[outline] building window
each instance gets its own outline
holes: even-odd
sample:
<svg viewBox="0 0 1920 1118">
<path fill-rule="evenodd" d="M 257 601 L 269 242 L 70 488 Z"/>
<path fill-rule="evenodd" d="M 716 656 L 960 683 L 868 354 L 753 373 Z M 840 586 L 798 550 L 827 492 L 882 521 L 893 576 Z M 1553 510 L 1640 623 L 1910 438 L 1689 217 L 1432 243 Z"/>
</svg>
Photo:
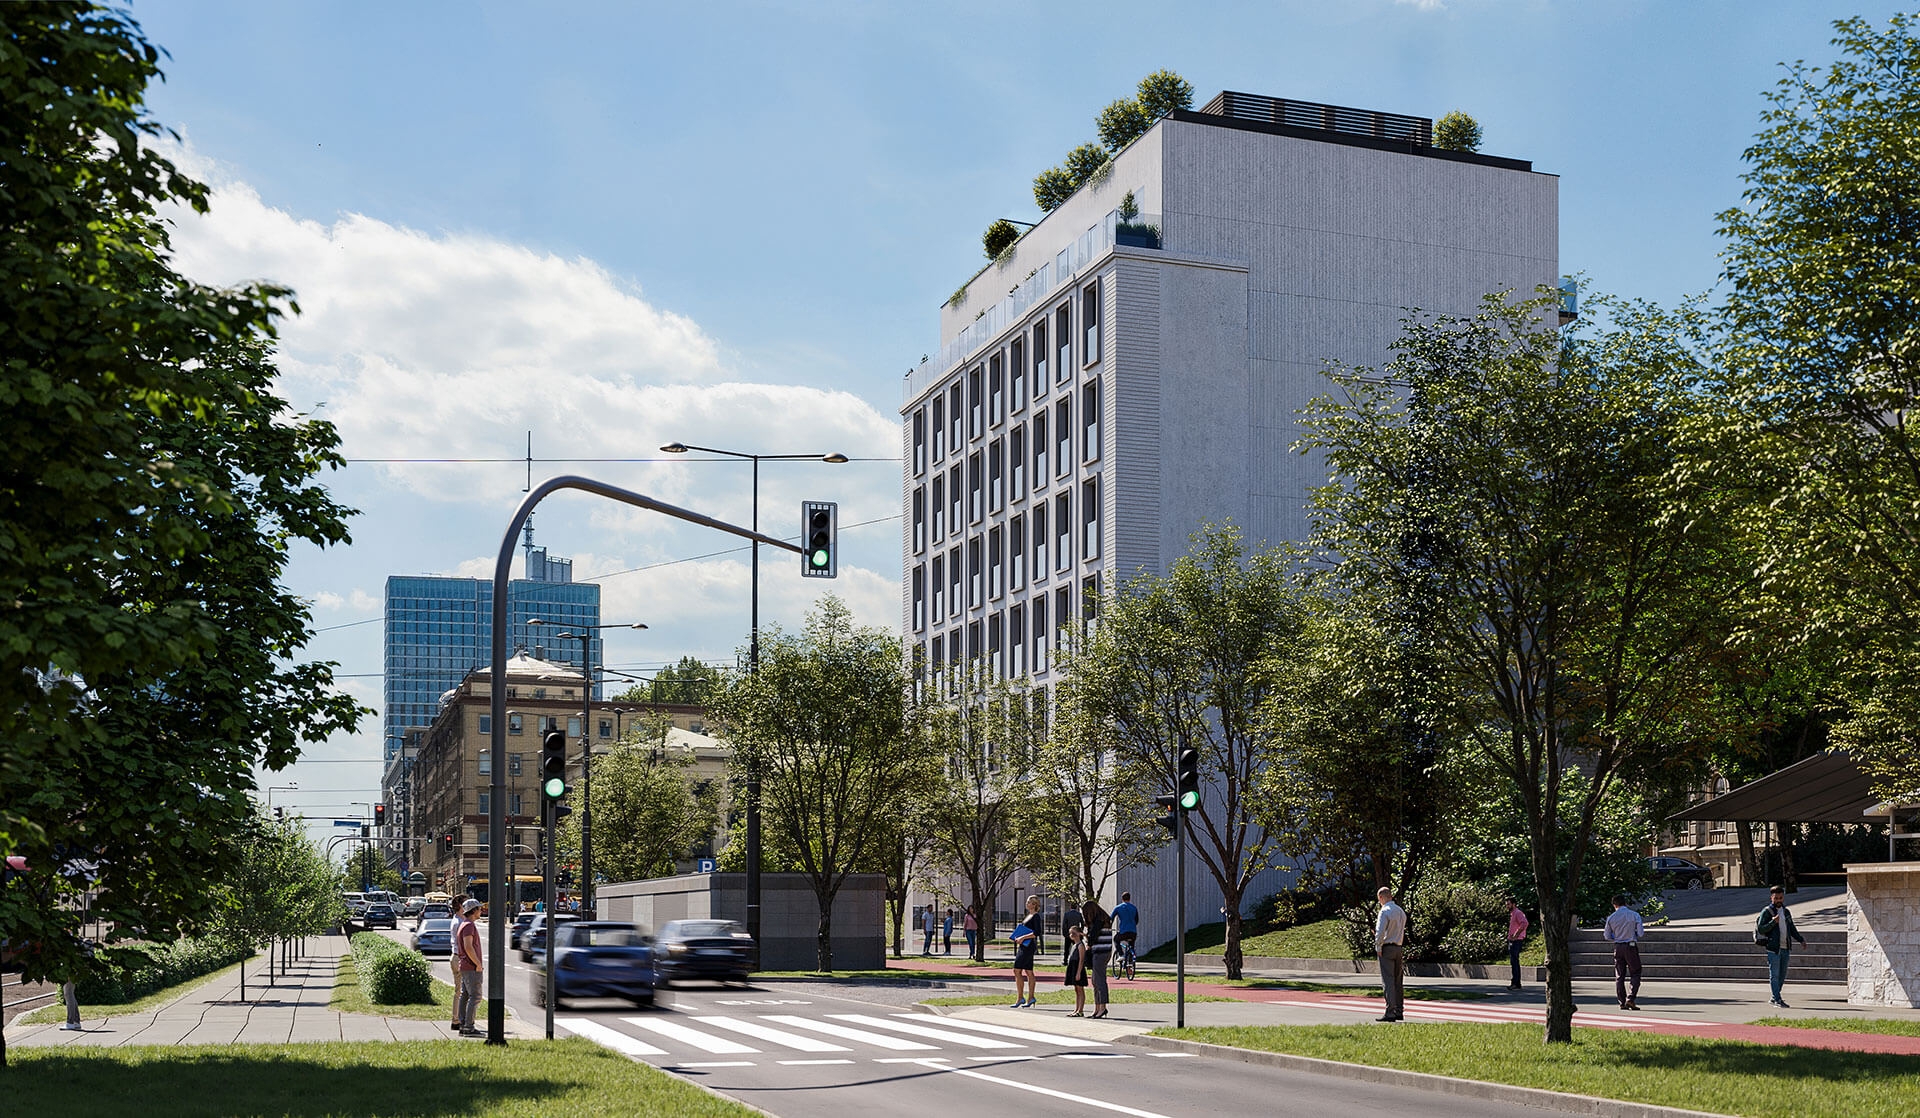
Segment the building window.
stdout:
<svg viewBox="0 0 1920 1118">
<path fill-rule="evenodd" d="M 482 714 L 478 716 L 477 733 L 481 735 L 490 735 L 492 731 L 492 720 L 490 714 Z"/>
<path fill-rule="evenodd" d="M 533 688 L 532 697 L 535 699 L 542 699 L 546 698 L 546 688 Z M 544 659 L 544 648 L 537 648 L 536 650 L 540 657 Z"/>
<path fill-rule="evenodd" d="M 1010 498 L 1017 503 L 1026 496 L 1025 433 L 1024 425 L 1017 425 L 1012 430 L 1008 443 L 1008 460 L 1010 467 Z"/>
<path fill-rule="evenodd" d="M 937 620 L 945 616 L 944 604 L 945 600 L 945 585 L 944 581 L 945 571 L 944 556 L 936 554 L 932 559 L 931 573 L 932 617 Z"/>
<path fill-rule="evenodd" d="M 1005 416 L 1004 374 L 1002 358 L 997 354 L 990 359 L 988 370 L 989 425 L 998 426 Z"/>
<path fill-rule="evenodd" d="M 1091 462 L 1101 457 L 1101 433 L 1100 387 L 1097 380 L 1088 383 L 1082 387 L 1082 415 L 1083 433 L 1082 459 Z"/>
<path fill-rule="evenodd" d="M 944 417 L 945 413 L 944 402 L 944 393 L 935 393 L 931 406 L 931 458 L 936 463 L 943 457 Z"/>
<path fill-rule="evenodd" d="M 1084 332 L 1083 362 L 1088 365 L 1096 363 L 1100 357 L 1100 308 L 1098 282 L 1083 288 L 1082 297 L 1082 320 Z"/>
<path fill-rule="evenodd" d="M 1033 556 L 1032 567 L 1032 577 L 1037 583 L 1045 578 L 1049 569 L 1047 558 L 1047 505 L 1042 501 L 1035 506 L 1030 514 L 1031 530 L 1031 543 Z"/>
<path fill-rule="evenodd" d="M 1011 343 L 1009 362 L 1010 378 L 1010 414 L 1019 414 L 1026 405 L 1025 388 L 1026 383 L 1024 342 L 1021 338 L 1016 337 Z"/>
<path fill-rule="evenodd" d="M 480 775 L 489 775 L 491 772 L 491 762 L 490 751 L 486 750 L 480 750 L 478 757 L 478 771 Z"/>
<path fill-rule="evenodd" d="M 919 475 L 926 471 L 926 409 L 919 409 L 914 412 L 912 419 L 912 452 L 914 474 Z"/>
<path fill-rule="evenodd" d="M 1072 586 L 1061 586 L 1054 593 L 1054 619 L 1056 635 L 1055 644 L 1056 650 L 1071 648 L 1071 628 L 1074 615 L 1073 590 Z"/>
<path fill-rule="evenodd" d="M 969 523 L 977 523 L 982 519 L 984 512 L 982 496 L 983 478 L 983 455 L 977 451 L 969 456 L 967 464 L 968 502 Z"/>
<path fill-rule="evenodd" d="M 967 627 L 967 667 L 969 671 L 983 654 L 983 627 L 981 622 L 973 621 Z"/>
<path fill-rule="evenodd" d="M 1071 322 L 1071 306 L 1070 302 L 1060 306 L 1056 314 L 1055 325 L 1055 341 L 1057 349 L 1057 358 L 1056 379 L 1063 384 L 1071 379 L 1072 371 Z"/>
<path fill-rule="evenodd" d="M 912 626 L 915 631 L 923 631 L 926 626 L 926 570 L 924 566 L 915 566 L 912 575 Z"/>
<path fill-rule="evenodd" d="M 509 714 L 507 722 L 508 732 L 509 735 L 519 735 L 523 733 L 523 716 L 519 714 Z"/>
<path fill-rule="evenodd" d="M 699 720 L 690 720 L 688 728 L 691 733 L 700 734 L 705 734 L 705 725 L 703 721 Z"/>
<path fill-rule="evenodd" d="M 584 733 L 581 717 L 577 716 L 569 716 L 567 723 L 567 736 L 571 738 L 584 738 Z"/>
<path fill-rule="evenodd" d="M 1037 674 L 1048 670 L 1048 648 L 1047 599 L 1045 593 L 1035 597 L 1030 604 L 1031 620 L 1032 659 L 1033 671 Z"/>
<path fill-rule="evenodd" d="M 962 549 L 956 545 L 948 554 L 949 590 L 949 607 L 950 615 L 958 615 L 963 608 L 962 595 Z"/>
<path fill-rule="evenodd" d="M 961 531 L 963 491 L 963 465 L 956 463 L 949 473 L 948 484 L 949 507 L 948 534 L 957 534 Z"/>
<path fill-rule="evenodd" d="M 1004 595 L 1004 537 L 1002 528 L 995 527 L 988 533 L 988 593 L 991 598 L 997 600 Z"/>
<path fill-rule="evenodd" d="M 925 486 L 914 488 L 912 499 L 912 549 L 915 554 L 924 553 L 927 544 L 926 527 L 926 499 L 927 495 Z"/>
<path fill-rule="evenodd" d="M 1025 675 L 1025 653 L 1024 624 L 1025 606 L 1016 604 L 1009 612 L 1008 619 L 1007 648 L 1009 658 L 1008 673 L 1011 678 L 1018 678 Z"/>
<path fill-rule="evenodd" d="M 1033 462 L 1032 479 L 1033 488 L 1037 491 L 1047 486 L 1049 475 L 1047 463 L 1048 445 L 1048 416 L 1046 408 L 1042 407 L 1037 410 L 1032 422 L 1032 458 Z"/>
<path fill-rule="evenodd" d="M 1033 393 L 1036 400 L 1044 396 L 1049 386 L 1048 362 L 1047 324 L 1044 315 L 1033 327 Z"/>
<path fill-rule="evenodd" d="M 1097 559 L 1101 552 L 1101 506 L 1099 490 L 1099 479 L 1095 477 L 1083 482 L 1081 499 L 1083 528 L 1082 545 L 1082 559 L 1087 560 Z"/>
<path fill-rule="evenodd" d="M 1025 516 L 1015 515 L 1009 520 L 1008 528 L 1009 590 L 1018 591 L 1024 588 L 1025 553 L 1024 536 Z"/>
<path fill-rule="evenodd" d="M 1055 467 L 1059 474 L 1064 476 L 1070 473 L 1073 464 L 1072 449 L 1073 442 L 1071 420 L 1072 402 L 1070 392 L 1066 398 L 1061 399 L 1055 409 Z"/>
<path fill-rule="evenodd" d="M 519 753 L 507 753 L 508 761 L 508 775 L 517 776 L 522 774 L 523 755 Z"/>
<path fill-rule="evenodd" d="M 987 637 L 988 655 L 991 669 L 995 675 L 1005 677 L 1005 666 L 1003 636 L 1003 619 L 999 613 L 995 613 L 987 621 Z"/>
<path fill-rule="evenodd" d="M 1101 597 L 1101 580 L 1099 572 L 1095 572 L 1089 575 L 1082 585 L 1082 618 L 1087 630 L 1091 632 L 1096 626 L 1098 621 Z"/>
<path fill-rule="evenodd" d="M 489 814 L 491 805 L 490 795 L 489 791 L 479 791 L 478 796 L 478 813 L 484 815 Z M 483 848 L 486 842 L 486 837 L 490 832 L 484 828 L 481 833 L 483 837 L 482 842 Z"/>
<path fill-rule="evenodd" d="M 949 453 L 959 453 L 964 443 L 964 414 L 962 385 L 957 381 L 948 388 L 948 403 Z"/>
<path fill-rule="evenodd" d="M 614 735 L 614 724 L 612 720 L 606 719 L 600 719 L 598 722 L 598 736 L 602 739 L 611 739 Z"/>
<path fill-rule="evenodd" d="M 1004 457 L 1005 440 L 996 439 L 990 444 L 988 454 L 988 484 L 990 512 L 999 513 L 1004 506 L 1005 499 Z"/>
<path fill-rule="evenodd" d="M 523 814 L 522 797 L 520 793 L 515 792 L 510 794 L 509 803 L 509 814 L 519 816 Z"/>
<path fill-rule="evenodd" d="M 984 431 L 983 411 L 982 369 L 978 365 L 967 374 L 968 438 L 978 438 Z"/>
<path fill-rule="evenodd" d="M 1073 563 L 1072 546 L 1072 529 L 1071 492 L 1060 494 L 1055 503 L 1054 520 L 1055 542 L 1055 566 L 1057 570 L 1064 571 L 1069 569 Z"/>
<path fill-rule="evenodd" d="M 967 604 L 968 608 L 976 608 L 983 604 L 983 566 L 982 541 L 978 536 L 967 541 L 968 581 L 968 593 Z"/>
<path fill-rule="evenodd" d="M 932 483 L 932 537 L 936 542 L 944 537 L 945 487 L 944 474 L 936 473 Z"/>
</svg>

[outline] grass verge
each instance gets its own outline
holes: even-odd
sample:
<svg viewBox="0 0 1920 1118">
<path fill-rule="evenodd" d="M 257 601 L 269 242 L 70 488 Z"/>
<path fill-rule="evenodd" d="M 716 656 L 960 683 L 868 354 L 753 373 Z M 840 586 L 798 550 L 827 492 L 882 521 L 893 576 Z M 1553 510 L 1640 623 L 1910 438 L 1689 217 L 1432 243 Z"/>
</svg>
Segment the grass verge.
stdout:
<svg viewBox="0 0 1920 1118">
<path fill-rule="evenodd" d="M 1381 997 L 1385 993 L 1381 986 L 1348 985 L 1302 980 L 1241 979 L 1232 981 L 1219 980 L 1221 984 L 1252 989 L 1273 989 L 1294 990 L 1368 997 Z M 1490 995 L 1482 991 L 1412 986 L 1407 986 L 1403 991 L 1405 1000 L 1428 1001 L 1473 1001 L 1488 1000 Z"/>
<path fill-rule="evenodd" d="M 1615 1030 L 1576 1029 L 1573 1044 L 1543 1045 L 1538 1025 L 1447 1023 L 1382 1026 L 1285 1026 L 1156 1030 L 1156 1034 L 1209 1043 L 1644 1103 L 1760 1118 L 1792 1117 L 1904 1118 L 1920 1111 L 1920 1068 L 1910 1056 L 1830 1051 Z"/>
<path fill-rule="evenodd" d="M 555 1041 L 523 1041 L 497 1048 L 474 1041 L 344 1042 L 207 1047 L 37 1048 L 10 1051 L 9 1110 L 24 1114 L 140 1113 L 144 1118 L 241 1115 L 355 1115 L 377 1118 L 439 1114 L 519 1118 L 555 1114 L 593 1118 L 632 1115 L 745 1118 L 754 1112 L 587 1041 L 574 1038 Z"/>
<path fill-rule="evenodd" d="M 435 978 L 432 982 L 432 1003 L 400 1004 L 374 1004 L 360 983 L 350 954 L 341 956 L 328 1008 L 343 1012 L 410 1019 L 447 1021 L 451 1019 L 455 992 L 450 985 Z"/>
<path fill-rule="evenodd" d="M 1175 1001 L 1175 994 L 1169 990 L 1110 987 L 1109 1004 L 1126 1004 L 1171 1003 Z M 1006 1000 L 1009 994 L 1005 991 L 993 994 L 967 995 L 923 999 L 923 1004 L 950 1006 L 976 1006 L 1011 1005 Z M 1040 1004 L 1055 1005 L 1073 1005 L 1074 999 L 1071 990 L 1052 989 L 1038 995 L 1037 1000 Z M 1185 999 L 1189 1002 L 1226 1002 L 1234 999 L 1216 995 L 1197 995 L 1189 993 Z M 1092 1005 L 1093 995 L 1089 986 L 1086 999 L 1088 1005 Z"/>
<path fill-rule="evenodd" d="M 1755 1025 L 1784 1027 L 1883 1035 L 1920 1036 L 1920 1021 L 1847 1017 L 1808 1017 L 1804 1018 L 1768 1017 L 1751 1022 Z"/>
<path fill-rule="evenodd" d="M 128 1003 L 98 1005 L 82 1003 L 79 1010 L 82 1020 L 101 1020 L 112 1017 L 120 1017 L 154 1011 L 205 985 L 236 973 L 241 964 L 236 964 L 158 991 Z M 57 999 L 52 1005 L 40 1007 L 19 1016 L 12 1024 L 25 1025 L 58 1023 L 66 1020 L 65 1002 Z M 250 974 L 248 981 L 250 990 L 255 986 Z M 258 965 L 257 956 L 246 965 Z M 261 971 L 261 983 L 265 982 L 265 973 Z"/>
</svg>

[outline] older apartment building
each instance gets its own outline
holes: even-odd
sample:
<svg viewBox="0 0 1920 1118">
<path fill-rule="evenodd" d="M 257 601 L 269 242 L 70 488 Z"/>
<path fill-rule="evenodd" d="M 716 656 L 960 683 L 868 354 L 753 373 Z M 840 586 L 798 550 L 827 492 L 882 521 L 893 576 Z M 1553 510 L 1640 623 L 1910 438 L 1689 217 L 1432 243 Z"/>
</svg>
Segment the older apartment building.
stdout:
<svg viewBox="0 0 1920 1118">
<path fill-rule="evenodd" d="M 1485 293 L 1558 283 L 1557 178 L 1521 160 L 1432 148 L 1430 119 L 1226 92 L 1198 111 L 1181 111 L 1160 122 L 942 306 L 940 352 L 907 375 L 903 408 L 903 629 L 925 673 L 984 656 L 1002 674 L 1050 687 L 1061 636 L 1092 616 L 1100 594 L 1139 571 L 1165 571 L 1203 522 L 1231 519 L 1256 543 L 1304 539 L 1309 488 L 1325 480 L 1319 462 L 1292 452 L 1299 408 L 1321 389 L 1327 362 L 1382 365 L 1407 311 L 1471 313 Z M 1142 944 L 1172 937 L 1171 867 L 1125 869 L 1112 890 L 1130 889 L 1143 910 Z M 1217 913 L 1212 884 L 1189 874 L 1189 912 Z"/>
</svg>

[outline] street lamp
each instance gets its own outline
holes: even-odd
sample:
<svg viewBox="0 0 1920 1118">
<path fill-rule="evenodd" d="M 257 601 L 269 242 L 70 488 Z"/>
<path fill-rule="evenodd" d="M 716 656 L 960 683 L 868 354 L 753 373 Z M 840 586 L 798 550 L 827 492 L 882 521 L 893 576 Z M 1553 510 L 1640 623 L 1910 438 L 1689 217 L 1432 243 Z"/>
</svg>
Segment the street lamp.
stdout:
<svg viewBox="0 0 1920 1118">
<path fill-rule="evenodd" d="M 757 953 L 761 948 L 761 841 L 759 811 L 761 784 L 761 767 L 757 746 L 751 746 L 748 753 L 748 776 L 746 794 L 745 874 L 746 878 L 746 926 Z M 664 452 L 678 454 L 694 451 L 750 460 L 753 464 L 752 483 L 752 531 L 758 533 L 758 491 L 759 465 L 762 460 L 786 460 L 819 461 L 831 464 L 844 464 L 850 460 L 841 453 L 761 455 L 674 442 L 661 447 Z M 752 543 L 749 672 L 757 672 L 758 662 L 759 564 L 759 540 Z"/>
<path fill-rule="evenodd" d="M 296 791 L 300 788 L 298 782 L 293 782 L 288 785 L 270 787 L 266 790 L 267 796 L 267 806 L 270 812 L 272 809 L 272 797 L 274 792 L 281 791 Z"/>
<path fill-rule="evenodd" d="M 593 919 L 594 909 L 591 835 L 591 694 L 592 682 L 590 658 L 592 631 L 622 628 L 641 630 L 649 628 L 646 623 L 611 623 L 600 625 L 570 627 L 580 631 L 556 633 L 556 639 L 579 639 L 582 645 L 583 705 L 582 727 L 581 870 L 581 915 Z M 529 626 L 555 624 L 535 617 L 527 622 Z M 550 850 L 548 871 L 552 872 L 553 854 Z"/>
</svg>

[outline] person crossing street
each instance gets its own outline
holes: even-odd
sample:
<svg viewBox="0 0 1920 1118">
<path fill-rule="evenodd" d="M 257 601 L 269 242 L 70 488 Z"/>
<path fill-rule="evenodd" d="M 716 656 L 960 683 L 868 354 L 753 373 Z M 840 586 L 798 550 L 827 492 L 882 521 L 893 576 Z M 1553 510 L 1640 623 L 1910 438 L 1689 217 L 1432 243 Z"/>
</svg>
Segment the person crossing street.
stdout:
<svg viewBox="0 0 1920 1118">
<path fill-rule="evenodd" d="M 1637 998 L 1641 985 L 1642 967 L 1638 943 L 1645 935 L 1644 924 L 1639 914 L 1628 906 L 1628 897 L 1617 893 L 1612 899 L 1613 911 L 1605 920 L 1603 935 L 1613 946 L 1616 995 L 1621 1009 L 1638 1011 Z"/>
</svg>

